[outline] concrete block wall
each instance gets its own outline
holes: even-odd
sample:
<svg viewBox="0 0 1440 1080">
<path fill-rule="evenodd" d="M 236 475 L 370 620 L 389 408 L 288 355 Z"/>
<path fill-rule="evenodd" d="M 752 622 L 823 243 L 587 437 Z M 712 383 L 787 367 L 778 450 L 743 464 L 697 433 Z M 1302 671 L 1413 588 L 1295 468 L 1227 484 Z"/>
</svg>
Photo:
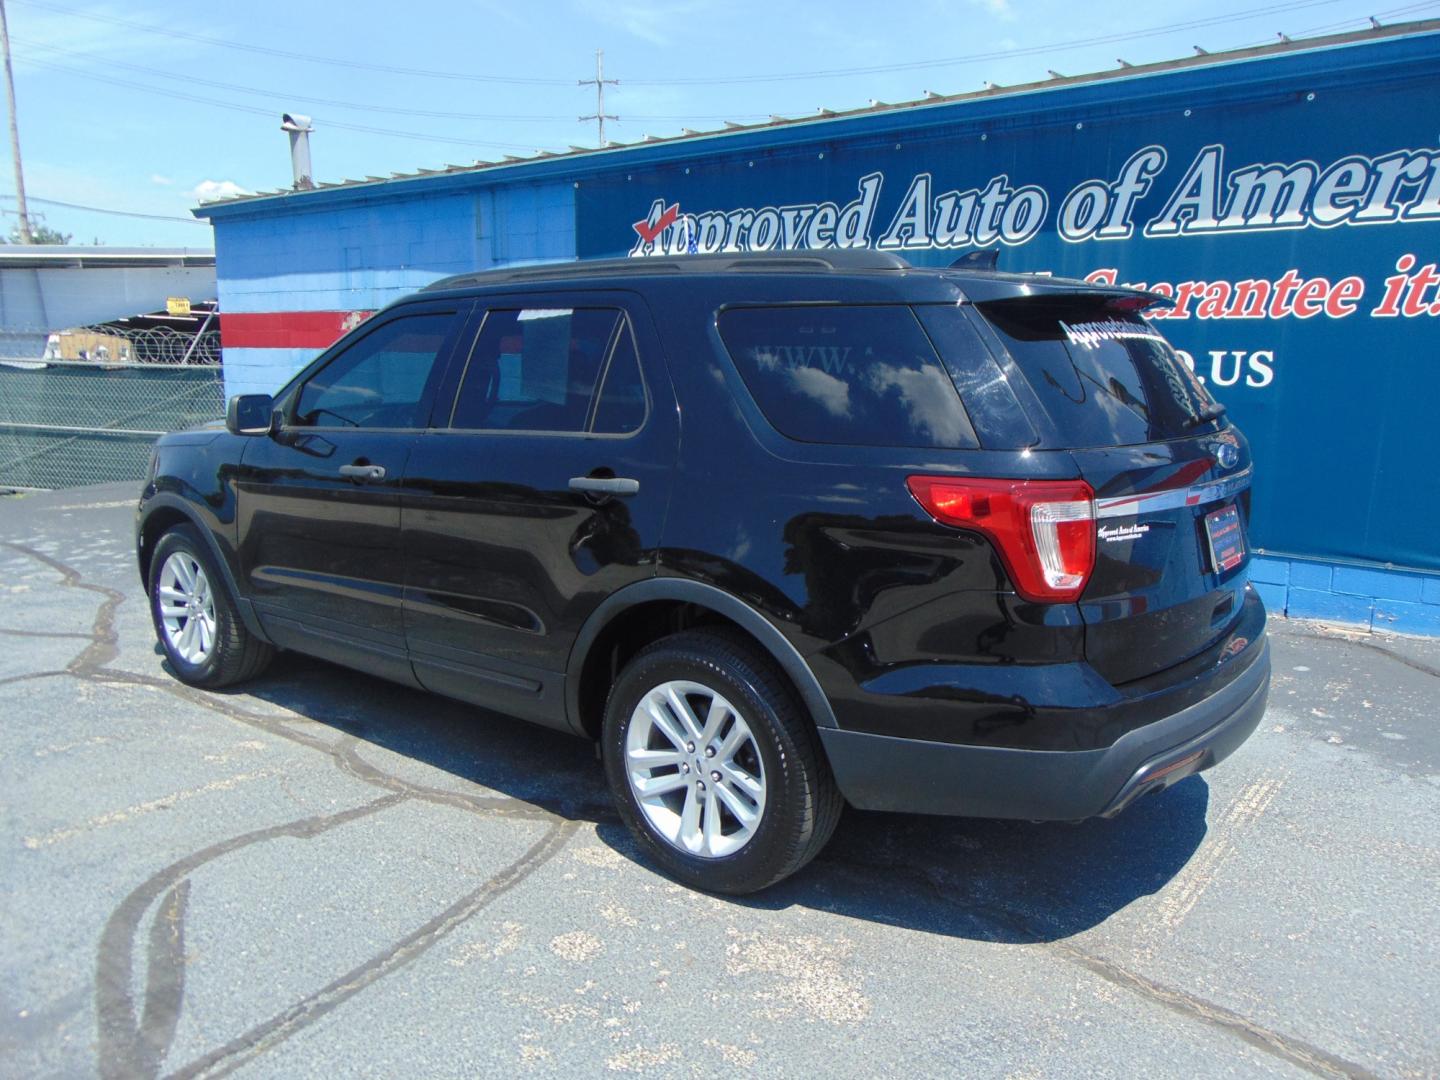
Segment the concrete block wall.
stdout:
<svg viewBox="0 0 1440 1080">
<path fill-rule="evenodd" d="M 520 262 L 561 260 L 575 258 L 574 192 L 572 183 L 549 183 L 434 195 L 390 195 L 386 199 L 342 204 L 215 221 L 219 302 L 226 393 L 273 392 L 331 342 L 354 313 L 369 313 L 444 276 Z M 253 316 L 232 322 L 227 332 L 225 314 Z M 334 313 L 334 319 L 315 319 L 316 313 Z"/>
<path fill-rule="evenodd" d="M 1440 637 L 1440 575 L 1385 568 L 1333 564 L 1288 556 L 1256 555 L 1250 565 L 1250 578 L 1271 613 L 1295 618 L 1316 619 L 1378 631 Z"/>
</svg>

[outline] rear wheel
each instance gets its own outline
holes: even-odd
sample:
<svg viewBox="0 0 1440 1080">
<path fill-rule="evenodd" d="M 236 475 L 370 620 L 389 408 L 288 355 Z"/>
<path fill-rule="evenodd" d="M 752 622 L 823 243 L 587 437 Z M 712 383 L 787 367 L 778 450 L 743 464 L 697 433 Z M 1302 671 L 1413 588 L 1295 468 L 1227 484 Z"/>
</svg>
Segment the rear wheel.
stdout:
<svg viewBox="0 0 1440 1080">
<path fill-rule="evenodd" d="M 809 719 L 773 663 L 740 635 L 708 630 L 687 632 L 656 642 L 640 652 L 621 673 L 610 693 L 602 738 L 607 777 L 620 814 L 653 858 L 678 880 L 707 891 L 737 894 L 757 891 L 795 872 L 818 853 L 833 831 L 843 805 Z"/>
<path fill-rule="evenodd" d="M 151 560 L 149 591 L 151 612 L 157 636 L 175 674 L 182 681 L 198 687 L 220 688 L 257 676 L 272 659 L 273 648 L 250 633 L 241 621 L 208 549 L 194 528 L 185 524 L 167 531 L 158 541 Z"/>
</svg>

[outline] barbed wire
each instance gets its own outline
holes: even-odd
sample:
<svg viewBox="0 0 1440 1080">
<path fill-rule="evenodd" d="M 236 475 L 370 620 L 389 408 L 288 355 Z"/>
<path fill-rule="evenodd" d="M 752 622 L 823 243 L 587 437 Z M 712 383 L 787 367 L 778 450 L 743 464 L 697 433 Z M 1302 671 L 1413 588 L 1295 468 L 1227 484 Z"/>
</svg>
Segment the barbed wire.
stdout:
<svg viewBox="0 0 1440 1080">
<path fill-rule="evenodd" d="M 218 366 L 221 359 L 219 330 L 213 326 L 194 333 L 169 327 L 131 328 L 106 323 L 48 333 L 43 353 L 37 359 L 46 362 L 62 363 L 76 361 L 120 364 L 150 364 L 200 366 Z"/>
</svg>

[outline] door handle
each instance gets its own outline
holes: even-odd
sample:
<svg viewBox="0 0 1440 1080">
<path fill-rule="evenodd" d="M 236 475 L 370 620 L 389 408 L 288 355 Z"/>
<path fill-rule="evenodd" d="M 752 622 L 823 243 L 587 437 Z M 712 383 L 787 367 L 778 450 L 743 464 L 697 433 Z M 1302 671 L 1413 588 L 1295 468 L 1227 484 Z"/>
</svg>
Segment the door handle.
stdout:
<svg viewBox="0 0 1440 1080">
<path fill-rule="evenodd" d="M 364 482 L 383 480 L 386 474 L 386 470 L 383 466 L 366 464 L 353 464 L 341 466 L 338 471 L 341 476 L 350 478 Z"/>
<path fill-rule="evenodd" d="M 583 493 L 616 496 L 629 496 L 639 493 L 639 481 L 631 478 L 586 476 L 570 478 L 569 483 L 570 490 Z"/>
</svg>

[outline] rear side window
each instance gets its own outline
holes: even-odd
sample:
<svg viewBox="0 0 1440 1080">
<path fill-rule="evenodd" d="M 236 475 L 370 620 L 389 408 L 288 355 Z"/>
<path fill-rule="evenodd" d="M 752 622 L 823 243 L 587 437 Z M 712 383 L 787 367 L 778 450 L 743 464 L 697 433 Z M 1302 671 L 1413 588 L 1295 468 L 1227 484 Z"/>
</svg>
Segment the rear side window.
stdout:
<svg viewBox="0 0 1440 1080">
<path fill-rule="evenodd" d="M 492 310 L 487 313 L 465 370 L 451 422 L 452 428 L 573 433 L 585 430 L 593 393 L 622 315 L 615 309 L 531 308 L 516 310 Z"/>
<path fill-rule="evenodd" d="M 770 423 L 784 435 L 803 442 L 906 447 L 973 448 L 979 443 L 951 378 L 913 312 L 906 306 L 790 306 L 730 309 L 718 317 L 719 332 L 749 390 Z"/>
<path fill-rule="evenodd" d="M 1136 314 L 1115 311 L 1092 297 L 1030 298 L 992 302 L 979 307 L 1031 385 L 1065 444 L 1075 448 L 1132 445 L 1185 436 L 1213 428 L 1213 422 L 1204 418 L 1215 402 L 1157 330 Z"/>
</svg>

